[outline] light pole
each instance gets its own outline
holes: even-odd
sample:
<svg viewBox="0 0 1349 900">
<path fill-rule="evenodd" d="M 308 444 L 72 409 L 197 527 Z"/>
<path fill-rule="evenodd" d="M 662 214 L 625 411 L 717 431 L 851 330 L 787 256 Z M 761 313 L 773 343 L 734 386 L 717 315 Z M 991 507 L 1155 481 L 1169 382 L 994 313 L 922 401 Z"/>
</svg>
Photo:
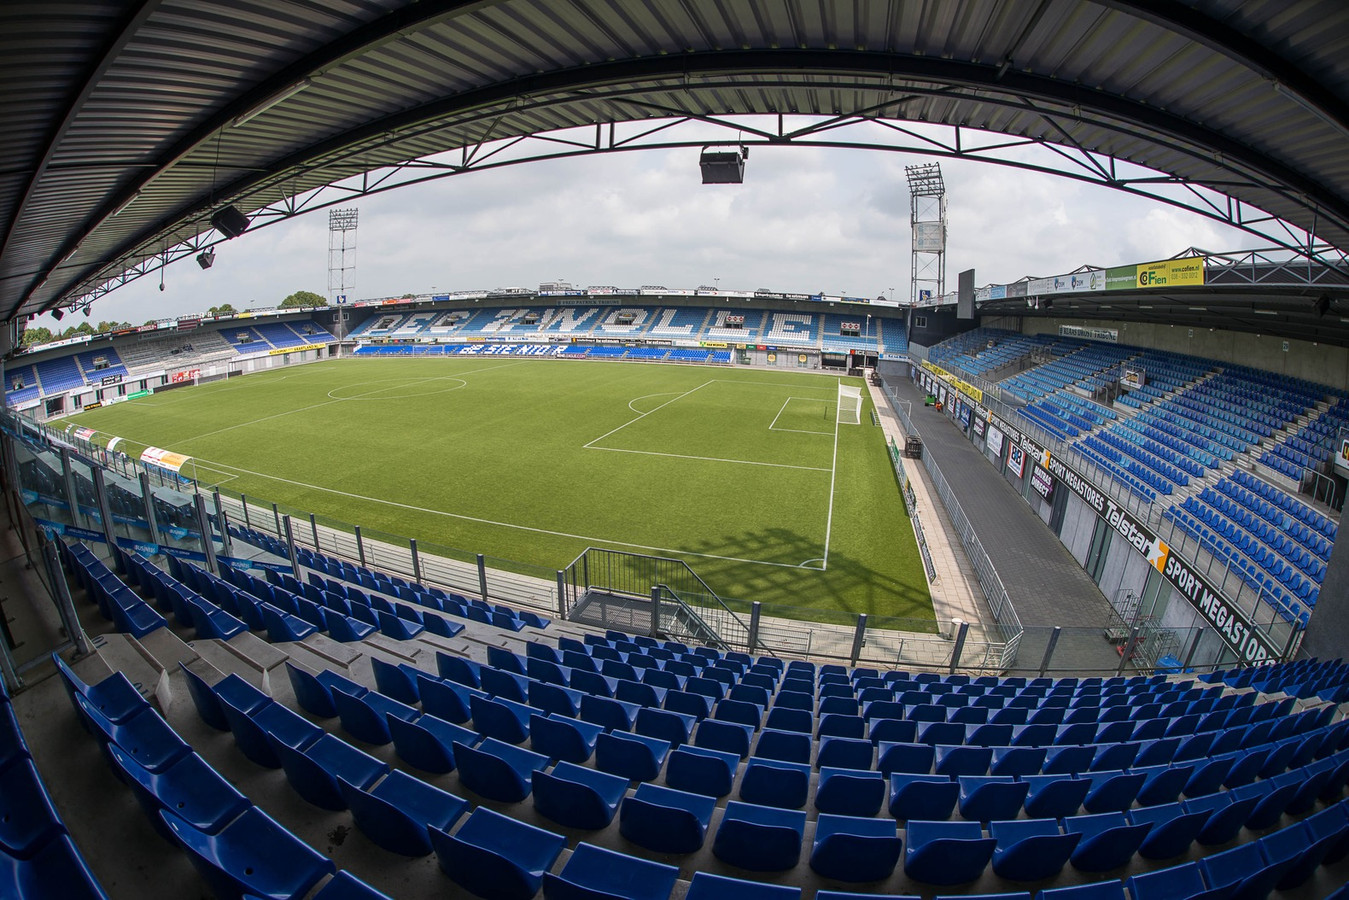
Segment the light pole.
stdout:
<svg viewBox="0 0 1349 900">
<path fill-rule="evenodd" d="M 714 283 L 715 289 L 719 290 L 719 284 L 720 278 L 718 277 L 714 277 Z"/>
<path fill-rule="evenodd" d="M 871 318 L 872 318 L 871 314 L 867 314 L 866 320 L 867 336 L 867 341 L 871 340 L 870 328 Z M 873 356 L 877 362 L 879 357 L 878 348 L 875 342 L 873 342 Z M 875 364 L 874 363 L 873 368 L 874 370 Z"/>
<path fill-rule="evenodd" d="M 890 301 L 893 306 L 893 297 L 895 289 L 894 287 L 890 287 L 888 290 L 890 297 Z"/>
</svg>

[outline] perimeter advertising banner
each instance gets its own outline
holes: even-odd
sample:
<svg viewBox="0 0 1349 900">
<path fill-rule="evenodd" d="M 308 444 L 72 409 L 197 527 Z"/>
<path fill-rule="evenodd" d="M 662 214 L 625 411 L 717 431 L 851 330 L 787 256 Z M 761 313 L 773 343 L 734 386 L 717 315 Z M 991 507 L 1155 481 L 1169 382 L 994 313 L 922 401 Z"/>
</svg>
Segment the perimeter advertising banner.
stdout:
<svg viewBox="0 0 1349 900">
<path fill-rule="evenodd" d="M 982 403 L 983 397 L 982 390 L 961 380 L 951 373 L 935 365 L 925 359 L 921 364 L 923 368 L 934 375 L 939 379 L 973 400 L 977 403 Z"/>
<path fill-rule="evenodd" d="M 1198 611 L 1233 651 L 1247 664 L 1262 663 L 1280 657 L 1281 649 L 1253 625 L 1244 611 L 1227 601 L 1218 590 L 1187 561 L 1181 558 L 1145 523 L 1117 504 L 1065 463 L 1023 436 L 1022 443 L 1028 451 L 1038 452 L 1035 457 L 1047 472 L 1079 496 L 1162 575 L 1164 579 Z"/>
<path fill-rule="evenodd" d="M 1130 266 L 1113 267 L 1105 270 L 1105 290 L 1122 290 L 1185 286 L 1201 286 L 1205 284 L 1205 265 L 1203 257 L 1185 257 Z"/>
<path fill-rule="evenodd" d="M 320 344 L 306 344 L 297 346 L 273 349 L 269 351 L 268 355 L 272 356 L 305 351 L 322 349 L 324 345 Z"/>
</svg>

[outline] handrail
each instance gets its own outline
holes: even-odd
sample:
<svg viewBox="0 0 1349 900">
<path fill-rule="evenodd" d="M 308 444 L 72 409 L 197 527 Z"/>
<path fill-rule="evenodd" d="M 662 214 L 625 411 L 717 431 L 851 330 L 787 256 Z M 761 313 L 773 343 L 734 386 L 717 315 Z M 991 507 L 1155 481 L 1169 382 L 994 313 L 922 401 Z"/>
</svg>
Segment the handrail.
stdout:
<svg viewBox="0 0 1349 900">
<path fill-rule="evenodd" d="M 724 650 L 729 648 L 724 639 L 698 615 L 696 611 L 680 597 L 675 591 L 665 584 L 658 584 L 653 586 L 653 593 L 663 599 L 673 600 L 684 614 L 697 626 L 691 630 L 691 637 L 704 643 Z M 660 627 L 659 616 L 656 614 L 656 628 Z"/>
</svg>

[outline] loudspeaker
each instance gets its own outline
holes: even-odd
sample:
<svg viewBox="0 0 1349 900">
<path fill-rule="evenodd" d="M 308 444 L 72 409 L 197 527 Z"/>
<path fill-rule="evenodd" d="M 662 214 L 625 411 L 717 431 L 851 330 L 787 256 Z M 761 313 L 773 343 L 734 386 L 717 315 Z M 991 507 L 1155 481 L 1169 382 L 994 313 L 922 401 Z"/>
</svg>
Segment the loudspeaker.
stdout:
<svg viewBox="0 0 1349 900">
<path fill-rule="evenodd" d="M 1324 317 L 1328 311 L 1331 303 L 1330 296 L 1323 294 L 1314 303 L 1313 308 L 1317 317 Z"/>
<path fill-rule="evenodd" d="M 957 320 L 971 320 L 975 318 L 974 303 L 974 291 L 975 269 L 969 269 L 959 273 L 958 278 L 957 307 Z"/>
<path fill-rule="evenodd" d="M 64 311 L 59 308 L 54 308 L 51 312 L 53 317 L 56 321 L 60 321 L 64 316 Z"/>
<path fill-rule="evenodd" d="M 202 270 L 209 269 L 213 264 L 215 256 L 214 250 L 205 250 L 196 257 L 196 260 Z"/>
<path fill-rule="evenodd" d="M 249 227 L 249 218 L 231 204 L 219 210 L 211 218 L 211 224 L 215 229 L 231 239 L 244 232 Z"/>
</svg>

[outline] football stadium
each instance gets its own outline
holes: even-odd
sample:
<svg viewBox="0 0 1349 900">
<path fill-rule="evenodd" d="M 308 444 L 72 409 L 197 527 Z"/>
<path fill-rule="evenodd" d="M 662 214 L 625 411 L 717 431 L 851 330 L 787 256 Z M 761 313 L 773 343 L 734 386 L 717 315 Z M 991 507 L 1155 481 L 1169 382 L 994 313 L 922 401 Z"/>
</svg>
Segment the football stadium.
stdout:
<svg viewBox="0 0 1349 900">
<path fill-rule="evenodd" d="M 765 0 L 242 2 L 54 2 L 1 8 L 4 164 L 0 166 L 0 476 L 5 550 L 0 575 L 0 898 L 642 900 L 1321 900 L 1349 895 L 1349 552 L 1336 550 L 1349 464 L 1349 10 L 1333 0 L 1045 0 L 816 3 Z M 710 191 L 734 191 L 755 173 L 763 149 L 897 154 L 903 161 L 910 286 L 871 297 L 807 286 L 653 285 L 426 286 L 397 297 L 353 290 L 358 201 L 460 175 L 508 167 L 645 150 L 677 154 Z M 1152 260 L 1058 246 L 1059 272 L 989 280 L 996 246 L 972 255 L 951 234 L 942 164 L 964 164 L 1088 185 L 1241 234 L 1247 250 L 1184 247 Z M 327 211 L 329 295 L 63 330 L 168 271 L 206 271 L 276 225 Z"/>
</svg>

